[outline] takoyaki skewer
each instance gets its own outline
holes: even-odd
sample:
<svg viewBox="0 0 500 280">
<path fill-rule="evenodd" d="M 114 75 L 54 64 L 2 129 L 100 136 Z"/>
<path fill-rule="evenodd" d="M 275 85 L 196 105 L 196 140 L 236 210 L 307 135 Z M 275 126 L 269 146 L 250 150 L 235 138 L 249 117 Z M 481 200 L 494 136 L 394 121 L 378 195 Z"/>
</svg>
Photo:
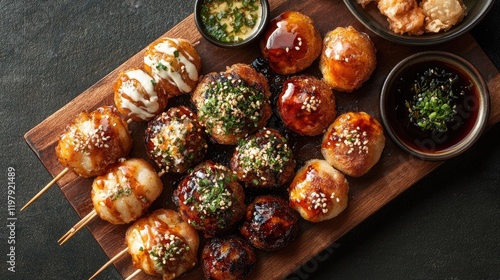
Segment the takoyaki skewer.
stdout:
<svg viewBox="0 0 500 280">
<path fill-rule="evenodd" d="M 182 219 L 181 215 L 174 210 L 166 209 L 159 209 L 154 211 L 149 215 L 138 220 L 131 225 L 126 232 L 125 238 L 127 247 L 119 253 L 98 270 L 90 279 L 92 279 L 107 267 L 128 252 L 131 255 L 134 267 L 139 269 L 126 279 L 130 279 L 142 271 L 150 275 L 157 276 L 161 276 L 165 279 L 173 279 L 181 275 L 195 266 L 198 261 L 197 255 L 199 244 L 199 239 L 198 232 Z"/>
<path fill-rule="evenodd" d="M 66 126 L 64 133 L 60 136 L 55 151 L 60 164 L 66 167 L 63 171 L 58 174 L 54 179 L 37 193 L 21 210 L 26 208 L 44 193 L 58 180 L 70 171 L 82 177 L 87 178 L 103 174 L 119 159 L 127 155 L 130 151 L 132 147 L 132 139 L 126 122 L 119 114 L 115 107 L 107 106 L 102 106 L 91 112 L 83 112 L 76 116 L 69 125 Z"/>
<path fill-rule="evenodd" d="M 77 232 L 97 216 L 113 224 L 125 224 L 134 221 L 144 214 L 147 209 L 162 192 L 163 186 L 160 178 L 153 167 L 143 159 L 130 159 L 120 162 L 109 170 L 106 174 L 96 177 L 93 182 L 91 196 L 94 209 L 57 241 L 62 245 L 68 240 Z"/>
</svg>

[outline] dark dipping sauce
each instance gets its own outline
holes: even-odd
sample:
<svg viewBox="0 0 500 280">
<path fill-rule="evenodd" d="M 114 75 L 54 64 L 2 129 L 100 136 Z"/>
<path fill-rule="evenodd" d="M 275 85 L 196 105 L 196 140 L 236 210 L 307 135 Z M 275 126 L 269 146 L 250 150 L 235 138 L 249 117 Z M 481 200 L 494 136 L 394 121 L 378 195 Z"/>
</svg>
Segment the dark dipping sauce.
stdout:
<svg viewBox="0 0 500 280">
<path fill-rule="evenodd" d="M 479 110 L 480 101 L 479 92 L 472 80 L 468 77 L 466 73 L 450 64 L 440 61 L 424 61 L 415 64 L 400 72 L 398 76 L 389 87 L 390 91 L 387 100 L 387 108 L 389 108 L 387 114 L 388 120 L 391 124 L 394 132 L 400 139 L 403 142 L 412 149 L 429 153 L 436 153 L 451 148 L 463 139 L 472 129 L 477 119 Z M 413 93 L 410 89 L 416 80 L 418 80 L 423 73 L 430 68 L 437 68 L 458 76 L 458 80 L 453 85 L 453 91 L 457 98 L 453 99 L 450 105 L 455 108 L 456 114 L 451 122 L 447 122 L 447 131 L 423 131 L 410 120 L 409 112 L 404 103 L 413 100 Z"/>
</svg>

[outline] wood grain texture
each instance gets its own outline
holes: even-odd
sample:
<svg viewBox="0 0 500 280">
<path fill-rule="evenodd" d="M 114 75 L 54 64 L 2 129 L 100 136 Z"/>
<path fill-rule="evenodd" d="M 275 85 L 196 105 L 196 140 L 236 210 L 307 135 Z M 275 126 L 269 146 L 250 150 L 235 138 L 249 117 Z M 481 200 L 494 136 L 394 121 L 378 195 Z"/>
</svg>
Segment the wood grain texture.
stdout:
<svg viewBox="0 0 500 280">
<path fill-rule="evenodd" d="M 291 245 L 280 251 L 272 253 L 259 252 L 257 265 L 249 279 L 280 279 L 285 277 L 411 186 L 442 163 L 417 160 L 401 151 L 388 137 L 385 149 L 379 163 L 367 174 L 360 178 L 348 178 L 350 184 L 349 205 L 343 213 L 334 219 L 316 224 L 301 221 L 301 234 Z M 271 1 L 272 17 L 286 10 L 296 10 L 310 16 L 322 35 L 336 27 L 352 25 L 357 29 L 370 35 L 377 49 L 377 68 L 369 81 L 358 90 L 350 94 L 336 93 L 336 99 L 339 113 L 350 111 L 366 111 L 379 120 L 378 98 L 384 79 L 395 64 L 409 55 L 419 51 L 432 50 L 448 51 L 459 55 L 470 61 L 481 73 L 486 80 L 490 91 L 491 111 L 488 123 L 490 127 L 500 120 L 500 74 L 469 33 L 448 43 L 434 47 L 412 47 L 396 45 L 377 37 L 358 22 L 340 0 L 319 0 L 312 5 L 306 1 L 281 1 Z M 144 50 L 142 50 L 38 125 L 25 134 L 25 139 L 47 169 L 54 176 L 63 169 L 58 162 L 54 152 L 58 137 L 71 119 L 83 110 L 91 110 L 99 106 L 113 104 L 112 85 L 118 73 L 132 67 L 142 67 Z M 252 45 L 242 49 L 234 50 L 221 49 L 211 45 L 201 37 L 196 28 L 192 14 L 163 35 L 173 37 L 181 37 L 194 42 L 200 41 L 196 48 L 202 58 L 203 67 L 202 72 L 222 71 L 227 66 L 238 62 L 249 63 L 259 56 L 260 52 L 257 45 Z M 58 184 L 70 203 L 81 217 L 91 211 L 90 190 L 92 179 L 83 179 L 69 173 Z M 112 257 L 125 247 L 124 234 L 127 226 L 114 226 L 100 220 L 95 220 L 87 227 L 108 256 Z M 134 138 L 134 148 L 130 157 L 145 157 L 142 137 L 145 123 L 132 123 L 130 127 Z M 153 207 L 174 207 L 170 198 L 177 177 L 164 175 L 162 179 L 166 187 L 159 201 L 156 201 Z M 318 147 L 318 138 L 311 138 L 310 144 L 296 147 L 299 161 L 321 156 Z M 125 277 L 134 271 L 129 256 L 115 262 L 115 266 Z M 202 274 L 199 268 L 186 274 L 183 278 L 190 279 L 200 279 Z M 306 71 L 320 78 L 317 62 Z M 134 279 L 154 279 L 142 273 Z"/>
</svg>

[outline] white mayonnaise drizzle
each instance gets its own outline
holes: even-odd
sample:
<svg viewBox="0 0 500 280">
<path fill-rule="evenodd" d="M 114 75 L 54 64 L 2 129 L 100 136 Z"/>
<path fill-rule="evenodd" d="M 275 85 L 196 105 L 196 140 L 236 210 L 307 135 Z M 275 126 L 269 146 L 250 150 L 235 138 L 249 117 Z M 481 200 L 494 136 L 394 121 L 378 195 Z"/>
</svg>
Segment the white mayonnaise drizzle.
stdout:
<svg viewBox="0 0 500 280">
<path fill-rule="evenodd" d="M 142 70 L 131 70 L 124 73 L 131 80 L 123 82 L 120 88 L 122 95 L 122 107 L 129 110 L 134 115 L 144 120 L 147 120 L 155 116 L 159 108 L 158 96 L 154 88 L 153 82 L 153 78 Z M 145 97 L 134 85 L 132 80 L 138 81 L 147 94 Z M 136 103 L 142 103 L 144 106 L 137 106 Z"/>
</svg>

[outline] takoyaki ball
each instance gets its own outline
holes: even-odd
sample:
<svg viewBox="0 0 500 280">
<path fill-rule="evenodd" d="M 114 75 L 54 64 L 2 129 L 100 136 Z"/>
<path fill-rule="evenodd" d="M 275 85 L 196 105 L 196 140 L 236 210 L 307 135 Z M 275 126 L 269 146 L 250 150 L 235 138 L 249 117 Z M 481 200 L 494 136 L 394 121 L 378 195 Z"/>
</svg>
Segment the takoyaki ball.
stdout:
<svg viewBox="0 0 500 280">
<path fill-rule="evenodd" d="M 114 164 L 121 158 L 127 156 L 132 147 L 132 139 L 127 124 L 115 107 L 103 106 L 91 112 L 83 112 L 77 115 L 66 127 L 64 132 L 60 137 L 55 152 L 60 163 L 78 175 L 85 178 L 97 176 L 103 174 Z"/>
<path fill-rule="evenodd" d="M 234 145 L 242 138 L 264 127 L 271 116 L 272 112 L 269 99 L 271 95 L 267 81 L 263 75 L 247 64 L 235 64 L 230 67 L 224 72 L 207 74 L 200 82 L 192 95 L 192 103 L 197 107 L 198 119 L 207 132 L 216 143 Z"/>
<path fill-rule="evenodd" d="M 156 115 L 164 110 L 167 104 L 168 96 L 161 90 L 157 90 L 158 85 L 152 77 L 143 70 L 134 68 L 120 73 L 115 81 L 113 86 L 114 92 L 114 101 L 117 108 L 122 115 L 135 121 L 148 121 Z"/>
<path fill-rule="evenodd" d="M 277 103 L 278 113 L 285 126 L 289 129 L 299 134 L 307 136 L 314 136 L 322 134 L 331 123 L 335 120 L 336 114 L 336 106 L 334 94 L 327 84 L 323 81 L 312 76 L 304 75 L 290 77 L 284 82 L 282 90 L 278 98 Z"/>
<path fill-rule="evenodd" d="M 298 221 L 298 216 L 297 212 L 290 208 L 287 201 L 280 197 L 273 195 L 263 195 L 257 197 L 247 208 L 245 220 L 243 224 L 240 228 L 240 232 L 255 248 L 266 251 L 275 251 L 283 248 L 291 242 L 297 236 L 299 228 Z"/>
<path fill-rule="evenodd" d="M 184 39 L 180 39 L 161 37 L 148 46 L 145 52 L 144 63 L 144 70 L 152 76 L 160 88 L 169 96 L 175 96 L 191 92 L 197 84 L 201 68 L 201 58 L 190 42 Z"/>
<path fill-rule="evenodd" d="M 323 46 L 319 67 L 325 81 L 332 89 L 346 92 L 350 92 L 360 87 L 363 83 L 369 79 L 376 66 L 376 50 L 373 43 L 367 34 L 358 31 L 350 25 L 348 28 L 339 27 L 327 33 L 324 39 Z"/>
<path fill-rule="evenodd" d="M 263 128 L 263 129 L 239 142 L 231 159 L 231 167 L 240 181 L 244 182 L 247 187 L 271 187 L 280 186 L 287 182 L 294 174 L 295 162 L 292 149 L 287 143 L 287 139 L 276 130 L 271 128 Z"/>
<path fill-rule="evenodd" d="M 182 216 L 190 225 L 199 230 L 203 231 L 206 237 L 211 237 L 228 231 L 238 222 L 242 219 L 245 211 L 245 197 L 243 189 L 235 177 L 229 169 L 222 165 L 211 161 L 206 161 L 201 163 L 180 182 L 177 188 L 174 192 L 174 200 L 179 207 L 179 211 Z"/>
<path fill-rule="evenodd" d="M 202 160 L 206 153 L 207 149 L 207 145 L 203 129 L 197 120 L 197 116 L 188 108 L 184 106 L 170 108 L 167 112 L 160 114 L 156 118 L 149 122 L 145 134 L 145 141 L 147 154 L 162 170 L 172 173 L 184 173 Z"/>
<path fill-rule="evenodd" d="M 173 210 L 167 209 L 158 209 L 146 217 L 140 219 L 133 223 L 128 229 L 125 237 L 129 254 L 131 255 L 134 267 L 140 269 L 150 275 L 162 277 L 163 280 L 167 280 L 177 278 L 195 266 L 198 260 L 197 255 L 199 244 L 199 237 L 197 231 L 187 224 L 178 213 Z"/>
<path fill-rule="evenodd" d="M 298 170 L 292 182 L 289 187 L 289 196 L 290 206 L 294 209 L 306 220 L 313 222 L 318 222 L 330 219 L 335 217 L 339 214 L 347 207 L 349 186 L 348 182 L 342 173 L 334 168 L 325 160 L 314 159 L 305 163 L 305 165 Z"/>
<path fill-rule="evenodd" d="M 101 219 L 105 220 L 113 224 L 125 224 L 135 220 L 144 214 L 150 206 L 162 192 L 163 186 L 162 181 L 153 167 L 143 159 L 132 158 L 121 162 L 114 166 L 105 174 L 95 178 L 92 185 L 91 197 L 94 208 Z"/>
<path fill-rule="evenodd" d="M 206 279 L 219 280 L 239 280 L 245 278 L 253 268 L 256 261 L 256 255 L 253 247 L 243 238 L 237 235 L 231 235 L 229 236 L 212 238 L 204 247 L 202 253 L 202 267 Z"/>
<path fill-rule="evenodd" d="M 385 145 L 385 138 L 382 126 L 375 118 L 364 112 L 350 112 L 341 115 L 332 123 L 323 137 L 321 148 L 322 155 L 332 166 L 347 175 L 354 177 L 358 177 L 363 175 L 369 171 L 379 160 Z"/>
<path fill-rule="evenodd" d="M 311 18 L 299 12 L 293 11 L 286 11 L 270 21 L 269 25 L 265 34 L 260 41 L 260 48 L 264 58 L 268 59 L 270 67 L 278 74 L 287 75 L 293 74 L 302 71 L 311 65 L 320 55 L 322 47 L 322 39 Z"/>
</svg>

